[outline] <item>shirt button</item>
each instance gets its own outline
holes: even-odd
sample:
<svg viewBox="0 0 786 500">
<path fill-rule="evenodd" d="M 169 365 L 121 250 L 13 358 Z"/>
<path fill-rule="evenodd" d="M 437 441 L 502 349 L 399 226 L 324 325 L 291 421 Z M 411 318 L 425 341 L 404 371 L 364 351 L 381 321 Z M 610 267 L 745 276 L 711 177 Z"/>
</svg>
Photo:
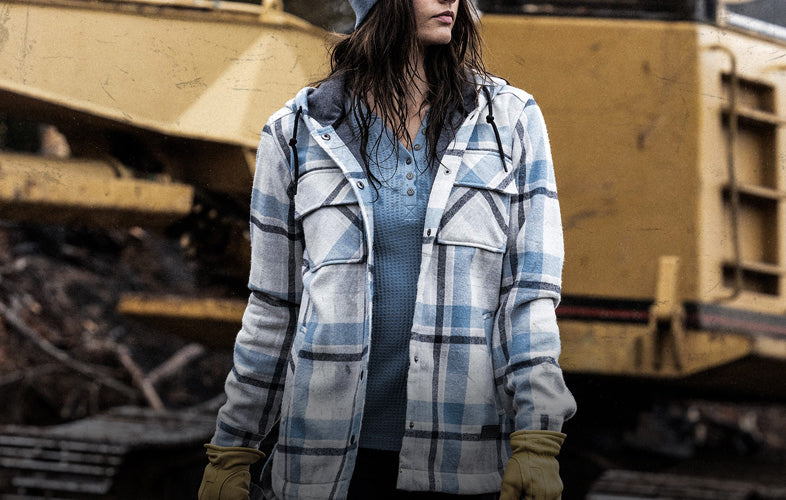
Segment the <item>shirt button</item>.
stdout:
<svg viewBox="0 0 786 500">
<path fill-rule="evenodd" d="M 407 194 L 410 196 L 413 196 L 415 193 L 414 189 L 410 188 L 407 190 Z"/>
<path fill-rule="evenodd" d="M 325 134 L 322 135 L 322 138 L 327 141 L 329 141 L 331 137 L 330 134 L 325 133 Z"/>
<path fill-rule="evenodd" d="M 410 421 L 409 426 L 410 430 L 412 428 L 414 428 L 414 422 Z"/>
<path fill-rule="evenodd" d="M 419 358 L 416 354 L 414 357 L 414 361 L 416 364 L 419 360 Z"/>
<path fill-rule="evenodd" d="M 358 188 L 360 189 L 364 189 L 364 183 L 362 181 L 358 181 L 357 184 Z"/>
<path fill-rule="evenodd" d="M 415 144 L 413 147 L 413 148 L 415 151 L 419 151 L 421 149 L 421 145 L 419 144 Z"/>
<path fill-rule="evenodd" d="M 353 434 L 350 439 L 350 444 L 354 444 L 355 440 L 355 436 Z"/>
<path fill-rule="evenodd" d="M 410 172 L 406 174 L 406 178 L 409 180 L 412 180 L 414 176 L 412 172 Z"/>
<path fill-rule="evenodd" d="M 406 160 L 406 164 L 409 165 L 412 163 L 412 159 L 411 158 L 407 158 Z"/>
</svg>

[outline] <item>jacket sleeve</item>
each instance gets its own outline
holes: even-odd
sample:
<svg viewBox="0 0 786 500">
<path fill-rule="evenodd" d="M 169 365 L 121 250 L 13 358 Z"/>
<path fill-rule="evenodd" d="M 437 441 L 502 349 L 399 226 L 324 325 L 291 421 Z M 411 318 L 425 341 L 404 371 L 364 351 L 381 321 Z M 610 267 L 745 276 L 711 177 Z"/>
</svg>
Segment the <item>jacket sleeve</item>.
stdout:
<svg viewBox="0 0 786 500">
<path fill-rule="evenodd" d="M 561 220 L 552 159 L 544 121 L 538 105 L 530 97 L 514 127 L 512 154 L 517 170 L 518 194 L 512 198 L 507 250 L 504 256 L 499 308 L 495 324 L 496 356 L 503 358 L 495 360 L 497 382 L 505 393 L 506 412 L 515 419 L 515 430 L 560 430 L 563 422 L 575 413 L 575 401 L 565 385 L 559 364 L 560 342 L 555 312 L 561 296 L 561 276 L 564 252 Z"/>
<path fill-rule="evenodd" d="M 279 416 L 289 350 L 296 327 L 301 293 L 302 235 L 294 216 L 292 176 L 286 154 L 288 138 L 282 131 L 291 130 L 284 124 L 292 120 L 291 113 L 277 119 L 271 118 L 262 133 L 257 155 L 251 203 L 250 228 L 252 252 L 249 288 L 251 292 L 234 348 L 234 365 L 225 382 L 227 401 L 218 414 L 216 430 L 212 443 L 221 446 L 240 446 L 257 448 Z"/>
</svg>

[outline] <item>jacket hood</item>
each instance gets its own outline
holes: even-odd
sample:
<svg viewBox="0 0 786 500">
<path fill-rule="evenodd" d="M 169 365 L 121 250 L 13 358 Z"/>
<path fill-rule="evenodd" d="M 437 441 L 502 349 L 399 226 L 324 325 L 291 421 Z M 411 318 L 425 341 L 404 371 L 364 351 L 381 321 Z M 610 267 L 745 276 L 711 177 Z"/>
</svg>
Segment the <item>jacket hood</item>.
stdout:
<svg viewBox="0 0 786 500">
<path fill-rule="evenodd" d="M 331 125 L 341 120 L 346 115 L 345 102 L 344 78 L 339 76 L 325 81 L 318 87 L 307 87 L 303 89 L 286 105 L 294 112 L 301 108 L 305 114 L 309 116 L 323 126 Z M 498 77 L 484 78 L 479 75 L 473 75 L 474 85 L 467 83 L 464 87 L 464 108 L 463 113 L 465 117 L 474 111 L 485 106 L 487 100 L 486 93 L 480 91 L 480 87 L 486 87 L 492 99 L 508 83 Z"/>
</svg>

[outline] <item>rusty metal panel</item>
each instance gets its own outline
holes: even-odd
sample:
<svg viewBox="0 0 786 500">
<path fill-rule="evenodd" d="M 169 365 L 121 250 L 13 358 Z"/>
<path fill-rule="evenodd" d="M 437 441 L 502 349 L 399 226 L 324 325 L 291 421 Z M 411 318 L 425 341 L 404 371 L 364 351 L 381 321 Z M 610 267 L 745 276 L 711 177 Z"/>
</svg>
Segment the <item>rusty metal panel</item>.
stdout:
<svg viewBox="0 0 786 500">
<path fill-rule="evenodd" d="M 114 163 L 95 160 L 59 159 L 24 154 L 0 153 L 0 218 L 56 223 L 77 222 L 82 224 L 89 222 L 106 225 L 156 225 L 170 223 L 188 214 L 192 206 L 194 187 L 174 182 L 164 182 L 134 178 L 126 170 Z"/>
<path fill-rule="evenodd" d="M 32 105 L 18 111 L 26 114 L 36 112 L 42 117 L 51 117 L 56 106 L 96 122 L 102 120 L 176 136 L 254 147 L 267 117 L 304 85 L 319 78 L 326 68 L 327 57 L 326 32 L 282 12 L 265 14 L 260 6 L 239 6 L 233 2 L 172 3 L 151 1 L 137 2 L 126 1 L 88 2 L 61 0 L 41 2 L 12 0 L 0 6 L 0 109 L 11 109 L 24 97 Z"/>
<path fill-rule="evenodd" d="M 153 295 L 124 293 L 118 303 L 117 312 L 170 332 L 216 347 L 230 347 L 239 329 L 246 301 L 233 299 L 200 298 L 166 295 Z"/>
</svg>

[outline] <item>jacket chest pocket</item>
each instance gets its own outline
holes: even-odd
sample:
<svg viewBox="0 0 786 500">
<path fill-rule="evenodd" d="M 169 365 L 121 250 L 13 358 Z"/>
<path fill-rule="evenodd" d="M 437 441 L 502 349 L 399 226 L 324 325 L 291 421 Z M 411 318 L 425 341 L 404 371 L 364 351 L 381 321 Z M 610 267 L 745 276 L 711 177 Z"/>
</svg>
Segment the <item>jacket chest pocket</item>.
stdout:
<svg viewBox="0 0 786 500">
<path fill-rule="evenodd" d="M 350 184 L 338 168 L 328 168 L 307 172 L 300 177 L 295 198 L 296 219 L 300 220 L 303 230 L 305 251 L 304 257 L 313 271 L 324 265 L 354 263 L 364 261 L 366 256 L 362 218 L 358 200 Z"/>
<path fill-rule="evenodd" d="M 506 247 L 510 217 L 511 197 L 517 193 L 515 182 L 502 168 L 498 153 L 476 152 L 466 152 L 449 197 L 436 239 L 438 243 L 450 245 L 470 246 L 502 254 Z"/>
</svg>

